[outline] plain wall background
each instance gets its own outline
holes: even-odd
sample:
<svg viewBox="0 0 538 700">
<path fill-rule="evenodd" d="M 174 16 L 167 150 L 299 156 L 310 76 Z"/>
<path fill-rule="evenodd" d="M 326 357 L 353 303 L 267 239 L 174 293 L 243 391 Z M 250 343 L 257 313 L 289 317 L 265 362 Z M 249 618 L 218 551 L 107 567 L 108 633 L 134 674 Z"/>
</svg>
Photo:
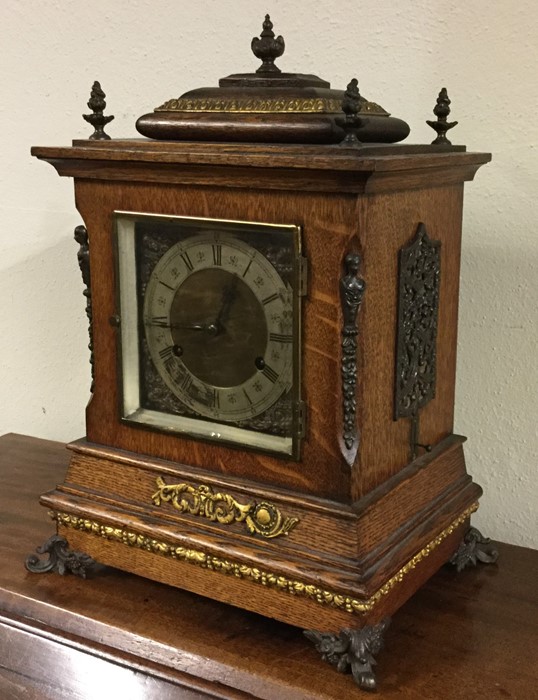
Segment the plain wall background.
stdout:
<svg viewBox="0 0 538 700">
<path fill-rule="evenodd" d="M 408 142 L 430 143 L 434 133 L 426 126 L 440 88 L 446 86 L 452 101 L 452 118 L 461 122 L 450 134 L 453 142 L 466 144 L 469 150 L 493 152 L 493 162 L 481 168 L 474 182 L 466 184 L 455 431 L 470 437 L 466 447 L 468 469 L 486 491 L 473 522 L 489 537 L 538 548 L 537 406 L 538 288 L 538 205 L 538 104 L 536 78 L 538 63 L 538 4 L 533 0 L 476 0 L 436 3 L 425 0 L 284 2 L 280 0 L 207 0 L 198 4 L 181 0 L 84 1 L 80 0 L 4 0 L 0 14 L 2 30 L 2 100 L 0 104 L 2 151 L 0 214 L 0 434 L 11 431 L 64 441 L 83 436 L 89 377 L 87 324 L 72 229 L 82 221 L 74 207 L 72 182 L 29 155 L 31 145 L 69 145 L 72 138 L 86 138 L 92 132 L 82 118 L 93 80 L 99 80 L 107 95 L 107 111 L 116 117 L 107 129 L 112 137 L 135 137 L 135 119 L 166 100 L 196 87 L 217 85 L 220 76 L 254 70 L 259 63 L 250 52 L 251 37 L 259 34 L 266 11 L 286 41 L 286 53 L 277 63 L 284 70 L 317 74 L 341 88 L 357 76 L 362 94 L 412 125 Z"/>
</svg>

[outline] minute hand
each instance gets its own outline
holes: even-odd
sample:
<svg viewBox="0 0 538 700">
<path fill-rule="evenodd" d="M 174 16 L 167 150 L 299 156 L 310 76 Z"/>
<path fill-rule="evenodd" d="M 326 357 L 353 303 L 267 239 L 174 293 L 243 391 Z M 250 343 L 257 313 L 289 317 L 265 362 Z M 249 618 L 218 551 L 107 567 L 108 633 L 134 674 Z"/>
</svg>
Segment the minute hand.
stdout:
<svg viewBox="0 0 538 700">
<path fill-rule="evenodd" d="M 238 290 L 237 287 L 239 279 L 235 274 L 231 282 L 223 289 L 221 306 L 216 319 L 215 324 L 219 329 L 227 321 L 230 313 L 231 307 L 238 294 Z"/>
<path fill-rule="evenodd" d="M 144 325 L 150 326 L 173 329 L 189 330 L 208 331 L 210 328 L 210 324 L 195 323 L 191 324 L 183 324 L 174 322 L 158 321 L 146 321 Z"/>
</svg>

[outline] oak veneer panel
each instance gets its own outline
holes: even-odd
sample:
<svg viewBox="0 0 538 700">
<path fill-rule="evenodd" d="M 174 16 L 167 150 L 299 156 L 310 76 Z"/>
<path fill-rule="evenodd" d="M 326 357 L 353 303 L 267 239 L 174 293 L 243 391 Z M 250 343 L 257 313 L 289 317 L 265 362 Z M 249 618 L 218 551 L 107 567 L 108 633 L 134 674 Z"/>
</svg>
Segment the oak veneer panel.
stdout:
<svg viewBox="0 0 538 700">
<path fill-rule="evenodd" d="M 436 396 L 419 414 L 421 443 L 434 445 L 452 433 L 453 422 L 461 229 L 463 186 L 459 185 L 372 196 L 369 200 L 366 225 L 360 229 L 361 248 L 364 258 L 362 271 L 367 287 L 359 319 L 359 352 L 361 363 L 357 402 L 360 437 L 358 460 L 354 477 L 353 496 L 359 498 L 395 474 L 410 461 L 410 419 L 404 418 L 394 422 L 394 397 L 397 331 L 398 295 L 398 255 L 401 248 L 413 241 L 419 222 L 424 223 L 431 239 L 441 241 L 441 264 L 437 348 L 437 371 Z"/>
<path fill-rule="evenodd" d="M 490 154 L 466 153 L 457 147 L 451 149 L 400 144 L 396 146 L 345 148 L 338 146 L 321 146 L 270 144 L 221 144 L 186 142 L 159 142 L 143 139 L 139 140 L 114 140 L 106 142 L 77 141 L 69 148 L 34 147 L 31 154 L 53 164 L 61 175 L 114 180 L 125 179 L 128 172 L 137 180 L 209 185 L 226 182 L 222 165 L 229 174 L 227 185 L 231 187 L 251 187 L 256 181 L 256 171 L 260 173 L 259 181 L 267 181 L 267 187 L 286 189 L 272 173 L 272 169 L 284 180 L 306 189 L 341 192 L 373 192 L 379 187 L 382 191 L 431 186 L 433 180 L 439 186 L 465 180 L 472 180 L 479 166 L 491 160 Z"/>
<path fill-rule="evenodd" d="M 211 469 L 322 496 L 349 500 L 350 471 L 340 451 L 341 417 L 328 397 L 338 395 L 341 383 L 339 353 L 341 327 L 338 282 L 338 274 L 327 274 L 328 270 L 339 270 L 350 241 L 350 233 L 359 225 L 356 198 L 328 195 L 315 197 L 302 193 L 244 192 L 183 187 L 98 183 L 76 180 L 76 203 L 88 229 L 90 244 L 94 332 L 95 392 L 87 410 L 87 434 L 90 441 Z M 116 313 L 116 301 L 112 215 L 114 210 L 139 211 L 167 214 L 297 224 L 305 227 L 304 246 L 310 265 L 309 295 L 304 304 L 303 394 L 308 408 L 307 436 L 303 445 L 303 459 L 306 466 L 267 455 L 230 449 L 183 439 L 122 424 L 119 419 L 117 385 L 116 329 L 109 324 L 109 318 Z"/>
<path fill-rule="evenodd" d="M 338 507 L 336 502 L 310 498 L 298 500 L 286 492 L 273 489 L 261 489 L 259 484 L 243 480 L 230 483 L 229 476 L 224 483 L 221 475 L 214 475 L 204 471 L 178 466 L 175 470 L 171 464 L 157 464 L 149 459 L 147 468 L 114 461 L 93 458 L 88 455 L 81 454 L 72 460 L 64 483 L 61 488 L 62 493 L 89 498 L 96 503 L 113 507 L 121 503 L 135 514 L 145 512 L 174 524 L 183 529 L 195 529 L 217 537 L 233 533 L 235 539 L 248 545 L 262 546 L 268 551 L 297 550 L 300 554 L 318 560 L 327 558 L 358 557 L 357 544 L 354 535 L 355 528 L 352 510 Z M 196 486 L 202 484 L 211 486 L 215 493 L 225 492 L 244 505 L 262 500 L 270 502 L 279 508 L 285 517 L 296 517 L 299 521 L 292 531 L 293 535 L 272 539 L 254 538 L 249 532 L 244 522 L 223 525 L 206 519 L 188 514 L 180 514 L 170 503 L 164 502 L 158 507 L 153 505 L 152 495 L 157 490 L 156 481 L 157 474 L 164 478 L 167 484 L 188 483 Z M 109 478 L 112 473 L 118 475 L 113 479 Z"/>
<path fill-rule="evenodd" d="M 463 490 L 471 481 L 471 477 L 466 474 L 461 438 L 452 436 L 429 455 L 425 455 L 414 462 L 372 491 L 363 499 L 356 504 L 356 510 L 360 515 L 357 525 L 360 552 L 371 554 L 372 548 L 381 543 L 386 544 L 386 538 L 393 534 L 400 537 L 404 526 L 412 527 L 414 518 L 418 515 L 422 516 L 425 508 L 435 509 L 439 508 L 439 500 L 447 498 L 451 492 Z M 476 498 L 482 493 L 478 489 Z"/>
</svg>

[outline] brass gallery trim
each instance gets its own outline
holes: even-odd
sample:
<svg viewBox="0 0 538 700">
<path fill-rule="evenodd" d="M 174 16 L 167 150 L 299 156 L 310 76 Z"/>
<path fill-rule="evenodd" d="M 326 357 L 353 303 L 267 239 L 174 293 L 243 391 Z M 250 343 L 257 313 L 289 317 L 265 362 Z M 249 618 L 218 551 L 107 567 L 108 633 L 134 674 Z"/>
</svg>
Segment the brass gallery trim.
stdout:
<svg viewBox="0 0 538 700">
<path fill-rule="evenodd" d="M 478 503 L 474 503 L 409 561 L 390 579 L 367 600 L 359 600 L 312 585 L 251 566 L 213 556 L 199 550 L 190 549 L 160 541 L 132 531 L 61 512 L 52 511 L 48 514 L 61 526 L 76 529 L 127 545 L 196 565 L 202 568 L 235 576 L 247 580 L 293 595 L 306 598 L 320 604 L 335 607 L 346 612 L 363 614 L 371 611 L 379 601 L 399 583 L 424 559 L 428 557 L 437 547 L 478 509 Z"/>
<path fill-rule="evenodd" d="M 251 534 L 257 534 L 266 538 L 273 538 L 288 534 L 298 522 L 298 518 L 284 517 L 279 509 L 273 504 L 266 502 L 243 504 L 238 503 L 231 495 L 222 493 L 214 493 L 211 487 L 207 485 L 194 486 L 184 483 L 169 485 L 161 477 L 157 477 L 156 482 L 158 489 L 151 497 L 156 506 L 160 506 L 164 502 L 169 502 L 178 512 L 204 517 L 210 520 L 225 525 L 244 522 Z"/>
<path fill-rule="evenodd" d="M 296 99 L 227 99 L 208 98 L 204 99 L 191 99 L 180 98 L 168 100 L 153 111 L 157 112 L 168 111 L 193 112 L 255 113 L 341 113 L 341 100 L 320 98 Z M 388 116 L 387 112 L 376 103 L 365 101 L 361 103 L 360 112 Z"/>
</svg>

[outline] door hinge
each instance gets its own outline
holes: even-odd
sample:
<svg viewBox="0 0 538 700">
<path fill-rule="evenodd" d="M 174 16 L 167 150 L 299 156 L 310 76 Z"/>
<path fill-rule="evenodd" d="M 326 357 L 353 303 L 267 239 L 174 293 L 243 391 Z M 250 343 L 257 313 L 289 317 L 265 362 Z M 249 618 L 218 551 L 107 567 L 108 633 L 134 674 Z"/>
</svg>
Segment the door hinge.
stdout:
<svg viewBox="0 0 538 700">
<path fill-rule="evenodd" d="M 305 256 L 300 256 L 298 262 L 299 267 L 298 274 L 298 295 L 302 297 L 307 295 L 308 287 L 308 260 Z"/>
<path fill-rule="evenodd" d="M 300 400 L 294 403 L 294 409 L 295 414 L 296 436 L 299 441 L 304 438 L 306 434 L 306 413 L 307 415 L 306 405 L 304 401 Z"/>
</svg>

